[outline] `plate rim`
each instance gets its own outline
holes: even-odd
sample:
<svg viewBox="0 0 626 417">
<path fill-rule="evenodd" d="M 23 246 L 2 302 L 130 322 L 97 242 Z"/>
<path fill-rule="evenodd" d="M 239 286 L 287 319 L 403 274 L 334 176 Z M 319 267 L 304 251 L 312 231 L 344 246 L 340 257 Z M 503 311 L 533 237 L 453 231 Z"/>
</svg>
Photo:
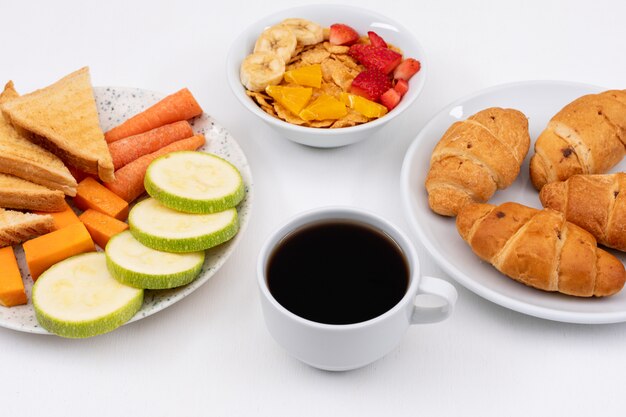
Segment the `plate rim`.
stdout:
<svg viewBox="0 0 626 417">
<path fill-rule="evenodd" d="M 560 309 L 534 305 L 512 298 L 486 286 L 480 284 L 462 272 L 454 265 L 446 260 L 445 254 L 441 252 L 430 242 L 420 224 L 414 216 L 411 201 L 410 173 L 409 168 L 423 138 L 441 116 L 455 107 L 477 97 L 512 88 L 516 88 L 528 85 L 563 85 L 586 89 L 592 91 L 601 91 L 608 88 L 596 85 L 571 81 L 547 80 L 529 80 L 500 84 L 476 91 L 453 101 L 442 108 L 433 115 L 412 141 L 405 154 L 402 165 L 400 182 L 403 211 L 408 220 L 413 232 L 435 262 L 440 267 L 455 281 L 474 293 L 487 300 L 506 308 L 528 315 L 543 319 L 561 322 L 583 324 L 604 324 L 617 323 L 626 321 L 626 311 L 620 312 L 584 312 L 564 311 Z"/>
<path fill-rule="evenodd" d="M 254 198 L 253 185 L 254 184 L 252 172 L 247 156 L 239 143 L 231 133 L 209 113 L 203 111 L 202 116 L 206 116 L 207 120 L 213 127 L 224 130 L 230 137 L 242 155 L 248 172 L 246 174 L 249 179 L 249 183 L 244 184 L 247 186 L 246 199 L 248 203 L 247 216 L 243 218 L 239 217 L 239 229 L 234 238 L 230 241 L 233 247 L 231 251 L 226 255 L 221 265 L 215 270 L 206 272 L 184 287 L 181 292 L 170 297 L 163 302 L 161 308 L 151 310 L 140 316 L 141 309 L 130 319 L 120 327 L 139 321 L 155 314 L 170 307 L 188 296 L 197 290 L 219 271 L 224 266 L 238 246 L 240 241 L 248 226 L 252 214 Z M 152 95 L 158 99 L 165 98 L 168 94 L 153 90 L 136 87 L 110 85 L 106 86 L 100 85 L 97 86 L 93 85 L 94 97 L 97 90 L 116 90 L 139 91 L 143 93 Z M 26 327 L 22 324 L 14 324 L 10 322 L 4 322 L 0 320 L 0 328 L 3 328 L 28 334 L 43 335 L 54 335 L 38 325 L 35 327 Z M 33 303 L 30 299 L 28 303 Z M 175 290 L 175 288 L 169 290 Z"/>
</svg>

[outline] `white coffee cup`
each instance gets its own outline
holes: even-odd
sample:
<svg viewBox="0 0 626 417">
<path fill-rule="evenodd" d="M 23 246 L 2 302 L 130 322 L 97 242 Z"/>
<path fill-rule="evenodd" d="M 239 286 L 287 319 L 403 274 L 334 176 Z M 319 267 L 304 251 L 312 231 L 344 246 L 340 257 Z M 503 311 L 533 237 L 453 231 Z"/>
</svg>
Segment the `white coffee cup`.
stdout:
<svg viewBox="0 0 626 417">
<path fill-rule="evenodd" d="M 260 251 L 257 267 L 258 280 L 261 296 L 261 305 L 267 327 L 276 342 L 294 357 L 316 368 L 334 371 L 350 370 L 364 366 L 381 358 L 396 347 L 411 324 L 434 323 L 448 318 L 452 312 L 457 298 L 457 292 L 452 284 L 440 279 L 421 275 L 418 255 L 409 239 L 399 228 L 377 215 L 354 207 L 325 207 L 305 212 L 296 216 L 277 229 L 267 240 Z M 287 235 L 309 224 L 331 220 L 348 220 L 368 225 L 385 233 L 399 245 L 409 265 L 409 281 L 407 290 L 403 297 L 394 307 L 373 319 L 353 324 L 327 324 L 315 322 L 301 317 L 284 308 L 269 291 L 266 273 L 269 259 L 275 248 Z M 433 307 L 417 306 L 414 299 L 420 294 L 430 294 L 441 298 L 446 303 Z"/>
</svg>

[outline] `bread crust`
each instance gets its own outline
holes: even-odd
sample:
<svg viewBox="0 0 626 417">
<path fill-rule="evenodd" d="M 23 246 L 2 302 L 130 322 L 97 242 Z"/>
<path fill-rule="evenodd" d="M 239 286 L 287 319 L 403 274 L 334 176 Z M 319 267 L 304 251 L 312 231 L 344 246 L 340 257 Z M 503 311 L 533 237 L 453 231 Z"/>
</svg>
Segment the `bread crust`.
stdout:
<svg viewBox="0 0 626 417">
<path fill-rule="evenodd" d="M 440 215 L 455 216 L 461 207 L 472 202 L 487 202 L 496 190 L 508 187 L 516 178 L 528 150 L 530 141 L 528 133 L 528 121 L 522 113 L 514 109 L 488 108 L 471 116 L 466 120 L 453 123 L 445 133 L 435 147 L 431 156 L 430 167 L 425 183 L 431 209 Z"/>
<path fill-rule="evenodd" d="M 459 213 L 456 222 L 459 233 L 477 255 L 511 278 L 526 285 L 546 291 L 557 291 L 565 294 L 583 297 L 611 295 L 621 290 L 626 279 L 626 273 L 621 262 L 612 255 L 598 248 L 595 239 L 590 233 L 578 226 L 565 220 L 565 216 L 560 212 L 550 209 L 538 210 L 515 203 L 505 203 L 498 206 L 477 203 L 464 206 Z"/>
</svg>

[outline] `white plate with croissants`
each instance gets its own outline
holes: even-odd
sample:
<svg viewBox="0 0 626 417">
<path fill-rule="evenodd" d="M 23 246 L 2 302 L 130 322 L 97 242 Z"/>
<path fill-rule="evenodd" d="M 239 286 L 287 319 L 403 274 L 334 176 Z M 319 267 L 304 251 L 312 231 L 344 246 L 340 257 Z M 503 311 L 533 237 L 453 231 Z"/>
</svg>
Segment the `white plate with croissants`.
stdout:
<svg viewBox="0 0 626 417">
<path fill-rule="evenodd" d="M 402 167 L 401 184 L 405 211 L 417 236 L 439 265 L 458 282 L 482 297 L 515 311 L 546 319 L 576 323 L 610 323 L 626 321 L 626 290 L 622 289 L 626 280 L 626 173 L 626 132 L 626 90 L 614 90 L 570 82 L 534 81 L 502 85 L 479 92 L 449 105 L 436 115 L 418 135 L 408 150 Z"/>
</svg>

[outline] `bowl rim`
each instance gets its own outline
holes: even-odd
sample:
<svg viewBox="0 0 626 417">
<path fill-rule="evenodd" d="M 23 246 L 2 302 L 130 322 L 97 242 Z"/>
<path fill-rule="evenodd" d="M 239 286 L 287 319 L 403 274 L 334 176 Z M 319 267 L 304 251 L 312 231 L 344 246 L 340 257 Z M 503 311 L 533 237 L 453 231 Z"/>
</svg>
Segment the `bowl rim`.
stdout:
<svg viewBox="0 0 626 417">
<path fill-rule="evenodd" d="M 241 32 L 231 44 L 226 62 L 227 76 L 229 85 L 235 96 L 246 108 L 269 124 L 279 128 L 299 133 L 310 134 L 314 132 L 322 136 L 335 136 L 360 132 L 382 126 L 404 112 L 417 98 L 423 90 L 427 77 L 428 69 L 428 63 L 425 50 L 415 35 L 404 25 L 377 12 L 365 8 L 347 5 L 329 4 L 311 4 L 282 9 L 258 19 Z M 245 89 L 239 79 L 238 73 L 239 63 L 235 63 L 236 47 L 252 32 L 253 28 L 265 21 L 275 20 L 288 13 L 304 15 L 308 10 L 320 8 L 320 7 L 353 13 L 359 12 L 380 20 L 386 24 L 395 27 L 399 33 L 404 33 L 418 52 L 421 69 L 421 82 L 414 87 L 412 95 L 405 95 L 398 106 L 384 116 L 372 121 L 354 126 L 337 129 L 323 129 L 312 127 L 296 125 L 271 116 L 265 112 L 245 93 Z"/>
</svg>

